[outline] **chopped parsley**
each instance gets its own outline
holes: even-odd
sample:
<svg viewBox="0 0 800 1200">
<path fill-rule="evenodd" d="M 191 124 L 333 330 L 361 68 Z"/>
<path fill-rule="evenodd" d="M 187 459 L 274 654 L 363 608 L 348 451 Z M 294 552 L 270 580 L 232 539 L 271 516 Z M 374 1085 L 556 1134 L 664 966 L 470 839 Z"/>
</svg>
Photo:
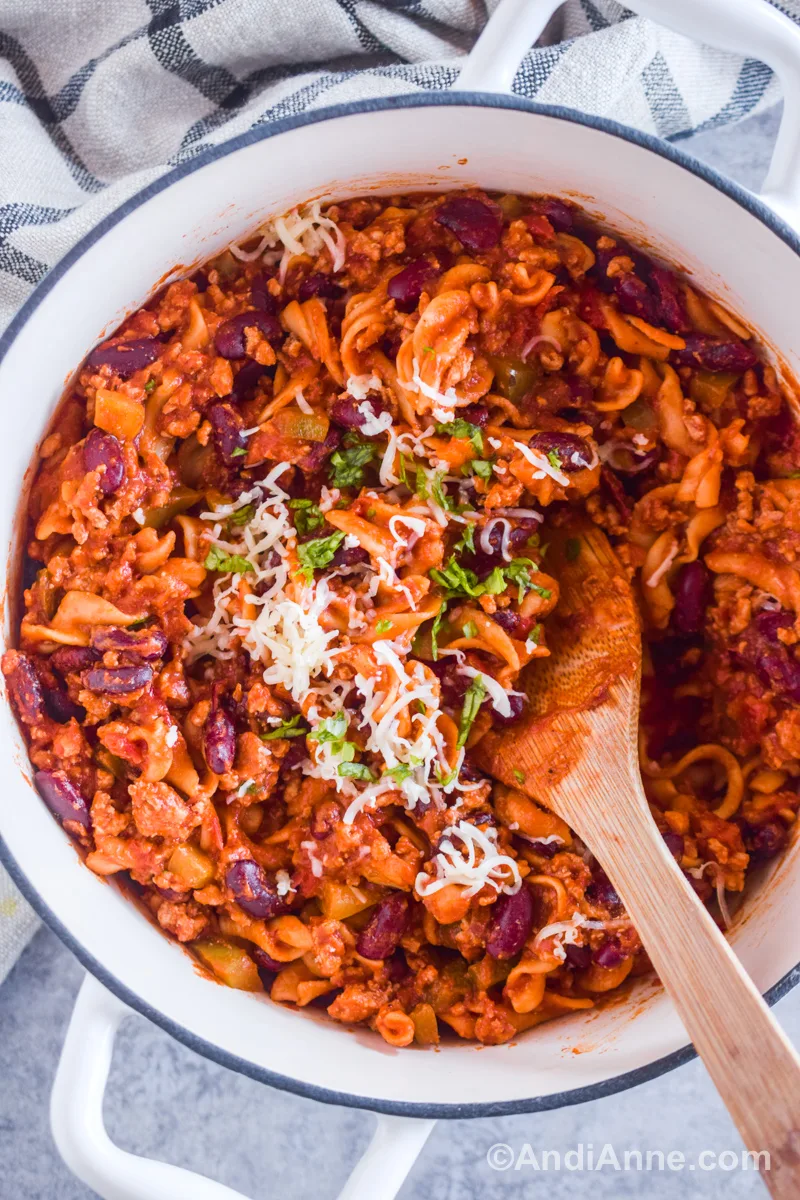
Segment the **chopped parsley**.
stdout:
<svg viewBox="0 0 800 1200">
<path fill-rule="evenodd" d="M 149 395 L 156 389 L 157 385 L 157 381 L 151 378 L 147 382 L 144 387 L 145 393 Z"/>
<path fill-rule="evenodd" d="M 231 525 L 238 526 L 243 526 L 249 524 L 255 514 L 255 505 L 250 503 L 232 513 L 228 520 Z"/>
<path fill-rule="evenodd" d="M 550 464 L 555 469 L 560 471 L 562 464 L 561 458 L 555 450 L 551 450 L 547 452 L 547 458 Z"/>
<path fill-rule="evenodd" d="M 364 468 L 373 461 L 377 448 L 371 443 L 362 441 L 351 435 L 346 435 L 344 448 L 336 450 L 332 455 L 330 461 L 332 470 L 331 479 L 334 486 L 341 488 L 356 488 L 362 486 L 364 479 Z"/>
<path fill-rule="evenodd" d="M 533 590 L 548 600 L 552 592 L 531 582 L 531 576 L 539 567 L 530 559 L 520 557 L 502 566 L 495 567 L 482 582 L 471 569 L 462 567 L 454 553 L 442 569 L 433 569 L 429 572 L 431 580 L 446 590 L 448 598 L 459 596 L 479 597 L 485 595 L 497 595 L 505 591 L 507 587 L 514 585 L 518 587 L 518 602 L 522 600 L 527 591 Z M 474 550 L 474 542 L 470 548 Z"/>
<path fill-rule="evenodd" d="M 579 557 L 581 550 L 581 544 L 579 538 L 569 538 L 565 545 L 565 556 L 568 562 L 573 562 Z"/>
<path fill-rule="evenodd" d="M 445 612 L 446 607 L 443 603 L 433 621 L 431 629 L 431 645 L 433 661 L 438 661 L 438 635 Z"/>
<path fill-rule="evenodd" d="M 400 763 L 394 767 L 386 769 L 383 773 L 383 777 L 388 777 L 392 779 L 397 783 L 401 783 L 411 777 L 412 773 L 412 768 L 409 764 Z"/>
<path fill-rule="evenodd" d="M 392 629 L 392 623 L 390 619 L 383 618 L 376 623 L 376 632 L 380 634 L 387 632 Z"/>
<path fill-rule="evenodd" d="M 465 525 L 461 536 L 454 548 L 455 553 L 465 550 L 471 553 L 475 553 L 474 534 L 475 536 L 475 524 L 471 522 Z"/>
<path fill-rule="evenodd" d="M 348 719 L 343 711 L 333 716 L 325 719 L 310 733 L 311 738 L 319 743 L 329 743 L 339 745 L 343 743 L 348 727 Z"/>
<path fill-rule="evenodd" d="M 526 646 L 528 649 L 537 647 L 540 643 L 541 635 L 544 627 L 540 624 L 536 624 L 530 632 L 526 641 Z"/>
<path fill-rule="evenodd" d="M 294 521 L 296 530 L 301 536 L 312 532 L 324 526 L 324 515 L 316 504 L 309 499 L 290 499 L 287 506 L 294 511 Z"/>
<path fill-rule="evenodd" d="M 488 693 L 481 675 L 476 675 L 472 680 L 465 694 L 459 725 L 459 732 L 457 743 L 459 749 L 464 746 L 468 738 L 470 731 L 482 704 Z"/>
<path fill-rule="evenodd" d="M 475 459 L 470 463 L 473 473 L 483 480 L 488 482 L 491 477 L 493 467 L 491 462 L 487 460 Z"/>
<path fill-rule="evenodd" d="M 312 740 L 320 744 L 330 744 L 332 756 L 339 760 L 337 768 L 339 776 L 348 776 L 356 778 L 374 778 L 371 774 L 367 776 L 361 774 L 361 764 L 354 763 L 356 748 L 355 744 L 345 739 L 348 729 L 348 720 L 344 712 L 340 712 L 334 716 L 325 719 L 308 735 Z M 359 768 L 356 770 L 342 769 L 351 767 Z M 365 771 L 370 770 L 364 766 Z"/>
<path fill-rule="evenodd" d="M 206 569 L 225 573 L 242 574 L 256 570 L 254 566 L 246 557 L 239 555 L 230 555 L 224 550 L 217 546 L 212 546 L 207 555 L 204 564 Z"/>
<path fill-rule="evenodd" d="M 416 479 L 414 491 L 422 499 L 431 498 L 439 507 L 446 511 L 456 511 L 456 506 L 444 489 L 443 482 L 447 471 L 429 473 L 419 465 L 416 469 Z"/>
<path fill-rule="evenodd" d="M 260 735 L 261 740 L 265 741 L 281 739 L 287 739 L 306 735 L 309 731 L 307 726 L 303 722 L 302 714 L 296 713 L 287 721 L 285 721 L 268 732 Z"/>
<path fill-rule="evenodd" d="M 513 768 L 513 774 L 517 781 L 524 784 L 525 778 L 525 772 L 517 768 Z"/>
<path fill-rule="evenodd" d="M 517 585 L 519 589 L 517 602 L 521 602 L 526 592 L 536 587 L 531 582 L 531 573 L 537 571 L 538 567 L 532 560 L 525 558 L 519 558 L 513 560 L 503 569 L 509 583 Z"/>
<path fill-rule="evenodd" d="M 231 452 L 231 457 L 233 458 L 246 456 L 247 452 L 246 448 L 242 447 L 238 447 Z"/>
<path fill-rule="evenodd" d="M 457 418 L 449 423 L 440 423 L 435 425 L 436 432 L 443 435 L 448 435 L 460 439 L 470 439 L 477 455 L 483 455 L 483 435 L 480 427 L 469 422 L 462 418 Z"/>
<path fill-rule="evenodd" d="M 342 777 L 347 777 L 372 782 L 376 782 L 376 776 L 372 770 L 364 763 L 349 761 L 339 763 L 337 770 L 338 775 Z"/>
<path fill-rule="evenodd" d="M 473 639 L 477 637 L 478 633 L 477 625 L 472 621 L 468 621 L 462 626 L 462 631 L 465 638 Z"/>
<path fill-rule="evenodd" d="M 338 530 L 326 537 L 314 539 L 297 545 L 297 554 L 300 565 L 300 571 L 309 583 L 313 580 L 314 570 L 325 567 L 330 563 L 346 534 Z"/>
</svg>

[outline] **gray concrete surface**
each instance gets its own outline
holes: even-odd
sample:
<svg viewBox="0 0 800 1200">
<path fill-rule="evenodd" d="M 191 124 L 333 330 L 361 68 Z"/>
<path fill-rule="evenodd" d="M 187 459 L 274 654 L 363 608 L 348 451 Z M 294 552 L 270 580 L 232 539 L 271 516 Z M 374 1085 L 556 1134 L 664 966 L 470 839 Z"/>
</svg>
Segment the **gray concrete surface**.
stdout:
<svg viewBox="0 0 800 1200">
<path fill-rule="evenodd" d="M 402 1200 L 497 1200 L 511 1195 L 548 1194 L 551 1200 L 622 1200 L 627 1197 L 736 1200 L 767 1195 L 754 1172 L 737 1169 L 702 1171 L 695 1158 L 701 1152 L 741 1151 L 741 1143 L 701 1064 L 694 1062 L 659 1079 L 612 1098 L 540 1115 L 439 1124 L 403 1188 Z M 370 1136 L 374 1119 L 359 1111 L 333 1108 L 268 1089 L 198 1057 L 140 1018 L 132 1016 L 119 1035 L 105 1104 L 110 1135 L 126 1149 L 205 1172 L 257 1200 L 283 1196 L 296 1200 L 333 1199 Z M 0 1197 L 4 1200 L 88 1200 L 94 1193 L 73 1178 L 60 1161 L 48 1130 L 48 1097 L 67 1022 L 83 971 L 49 931 L 40 931 L 0 990 Z M 487 1165 L 487 1150 L 498 1141 L 510 1145 L 517 1156 L 528 1142 L 541 1166 L 541 1150 L 567 1151 L 581 1143 L 594 1146 L 595 1156 L 609 1143 L 620 1158 L 629 1149 L 683 1152 L 693 1169 L 652 1171 L 536 1170 L 531 1164 L 496 1172 Z M 762 179 L 778 122 L 773 111 L 734 128 L 707 132 L 683 143 L 683 147 L 752 188 Z M 800 1040 L 800 988 L 778 1004 L 777 1013 L 792 1039 Z"/>
</svg>

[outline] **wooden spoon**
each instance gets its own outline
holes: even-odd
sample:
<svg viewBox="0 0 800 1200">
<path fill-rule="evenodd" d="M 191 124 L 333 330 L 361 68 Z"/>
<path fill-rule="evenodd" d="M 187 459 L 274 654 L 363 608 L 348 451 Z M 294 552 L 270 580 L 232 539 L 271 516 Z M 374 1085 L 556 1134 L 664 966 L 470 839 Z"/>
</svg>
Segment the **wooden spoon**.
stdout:
<svg viewBox="0 0 800 1200">
<path fill-rule="evenodd" d="M 641 630 L 631 589 L 603 532 L 578 515 L 554 531 L 545 565 L 561 586 L 559 605 L 547 625 L 551 656 L 532 663 L 524 683 L 530 702 L 529 718 L 513 729 L 487 735 L 472 752 L 482 768 L 500 781 L 531 796 L 561 816 L 596 855 L 620 895 L 656 969 L 749 1150 L 769 1152 L 769 1169 L 759 1168 L 772 1196 L 795 1200 L 800 1193 L 800 1059 L 668 849 L 651 816 L 641 781 L 637 748 L 641 659 Z"/>
</svg>

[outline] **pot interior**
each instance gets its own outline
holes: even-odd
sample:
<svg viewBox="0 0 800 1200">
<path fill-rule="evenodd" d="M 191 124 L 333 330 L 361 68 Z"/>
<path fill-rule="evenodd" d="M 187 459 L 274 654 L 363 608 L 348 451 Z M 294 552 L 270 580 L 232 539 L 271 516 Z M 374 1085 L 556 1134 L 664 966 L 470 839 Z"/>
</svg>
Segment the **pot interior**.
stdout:
<svg viewBox="0 0 800 1200">
<path fill-rule="evenodd" d="M 267 219 L 311 198 L 458 188 L 475 184 L 489 190 L 568 196 L 625 236 L 688 272 L 700 286 L 760 331 L 785 375 L 800 374 L 795 308 L 800 282 L 798 251 L 736 199 L 675 161 L 680 157 L 555 112 L 515 108 L 513 101 L 484 97 L 481 103 L 446 96 L 406 98 L 387 107 L 364 104 L 268 131 L 240 138 L 203 165 L 192 162 L 130 202 L 86 239 L 49 277 L 3 339 L 0 384 L 6 426 L 0 449 L 0 540 L 15 547 L 15 522 L 32 456 L 67 380 L 93 344 L 150 295 L 155 282 L 177 277 Z M 393 1049 L 369 1032 L 348 1030 L 313 1012 L 294 1013 L 259 997 L 216 986 L 200 976 L 189 957 L 165 938 L 115 889 L 83 867 L 71 843 L 32 790 L 26 749 L 7 704 L 0 713 L 0 753 L 5 785 L 0 791 L 0 831 L 30 898 L 80 955 L 137 1006 L 200 1049 L 236 1066 L 318 1096 L 379 1107 L 398 1105 L 445 1106 L 452 1115 L 495 1111 L 598 1085 L 655 1063 L 686 1045 L 686 1036 L 670 1003 L 653 981 L 645 980 L 609 1006 L 541 1026 L 510 1045 L 478 1050 L 468 1043 L 446 1043 L 439 1053 Z M 800 898 L 796 845 L 751 887 L 731 933 L 734 946 L 762 992 L 778 983 L 800 961 L 800 932 L 794 917 Z M 7 571 L 4 637 L 12 645 L 13 577 Z"/>
</svg>

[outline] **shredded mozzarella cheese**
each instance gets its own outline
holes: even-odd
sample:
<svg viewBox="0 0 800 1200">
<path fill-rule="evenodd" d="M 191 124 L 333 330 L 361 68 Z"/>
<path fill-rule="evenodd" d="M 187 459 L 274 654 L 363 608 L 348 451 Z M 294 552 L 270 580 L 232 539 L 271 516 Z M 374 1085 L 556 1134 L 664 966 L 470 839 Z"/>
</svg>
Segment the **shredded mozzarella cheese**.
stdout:
<svg viewBox="0 0 800 1200">
<path fill-rule="evenodd" d="M 522 887 L 522 879 L 516 862 L 513 858 L 499 853 L 496 846 L 497 831 L 490 827 L 484 831 L 464 820 L 445 829 L 439 843 L 439 849 L 433 860 L 437 875 L 433 879 L 422 871 L 416 876 L 415 887 L 417 893 L 424 898 L 451 884 L 464 886 L 466 896 L 473 896 L 488 884 L 499 893 L 514 894 Z M 460 849 L 454 845 L 454 838 L 461 843 Z"/>
</svg>

